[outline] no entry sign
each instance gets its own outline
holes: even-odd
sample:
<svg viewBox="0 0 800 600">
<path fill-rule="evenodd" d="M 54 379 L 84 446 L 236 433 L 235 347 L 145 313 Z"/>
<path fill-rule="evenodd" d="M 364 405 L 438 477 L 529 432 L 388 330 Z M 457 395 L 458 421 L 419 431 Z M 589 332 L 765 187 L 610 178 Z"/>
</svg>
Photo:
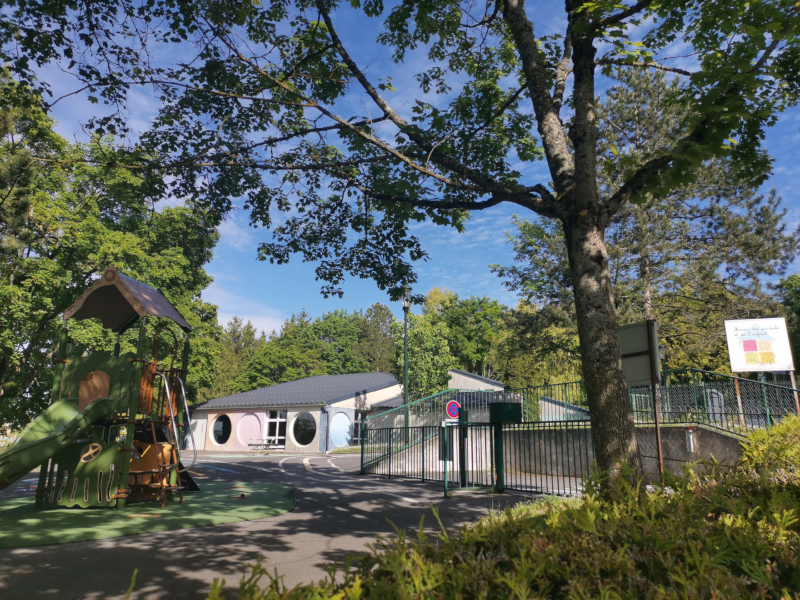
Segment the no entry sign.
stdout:
<svg viewBox="0 0 800 600">
<path fill-rule="evenodd" d="M 452 400 L 447 403 L 446 408 L 446 413 L 450 418 L 457 419 L 459 415 L 460 405 L 459 401 Z"/>
</svg>

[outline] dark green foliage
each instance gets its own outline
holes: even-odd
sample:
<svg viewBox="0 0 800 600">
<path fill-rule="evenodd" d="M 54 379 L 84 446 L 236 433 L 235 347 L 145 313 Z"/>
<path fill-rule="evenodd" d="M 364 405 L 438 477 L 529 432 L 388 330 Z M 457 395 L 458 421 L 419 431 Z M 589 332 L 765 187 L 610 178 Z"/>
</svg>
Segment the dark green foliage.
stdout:
<svg viewBox="0 0 800 600">
<path fill-rule="evenodd" d="M 800 362 L 800 274 L 795 273 L 790 275 L 785 280 L 781 281 L 780 288 L 783 303 L 787 310 L 789 331 L 795 361 L 795 369 L 798 370 L 798 362 Z"/>
<path fill-rule="evenodd" d="M 498 376 L 497 370 L 493 363 L 491 353 L 499 338 L 502 315 L 507 308 L 498 302 L 487 297 L 462 299 L 454 294 L 445 298 L 435 311 L 430 312 L 425 316 L 433 323 L 445 323 L 448 330 L 447 339 L 450 350 L 456 362 L 456 368 L 488 377 Z"/>
<path fill-rule="evenodd" d="M 273 580 L 259 562 L 240 586 L 239 600 L 337 598 L 409 599 L 524 598 L 800 598 L 800 480 L 776 476 L 771 459 L 776 448 L 797 444 L 800 419 L 795 418 L 752 439 L 752 451 L 741 465 L 731 469 L 708 463 L 705 474 L 691 472 L 670 482 L 670 491 L 643 492 L 619 482 L 602 501 L 591 494 L 580 501 L 532 502 L 487 518 L 451 537 L 444 532 L 434 541 L 422 534 L 412 540 L 403 532 L 375 544 L 372 555 L 346 568 L 343 577 L 287 590 L 279 580 Z M 796 451 L 780 453 L 782 467 L 798 472 L 800 455 Z M 209 599 L 220 599 L 221 586 L 215 585 Z M 257 585 L 260 579 L 267 580 L 264 587 Z"/>
<path fill-rule="evenodd" d="M 380 303 L 376 303 L 365 311 L 361 323 L 361 328 L 356 353 L 365 361 L 370 372 L 392 372 L 394 367 L 395 349 L 394 342 L 392 338 L 391 325 L 394 319 L 389 308 Z"/>
<path fill-rule="evenodd" d="M 420 317 L 413 314 L 408 314 L 408 394 L 409 402 L 446 390 L 449 378 L 449 369 L 454 368 L 456 362 L 450 350 L 448 342 L 448 328 L 443 322 L 434 323 L 425 316 Z M 395 342 L 396 365 L 394 374 L 398 381 L 403 382 L 404 376 L 404 324 L 398 321 L 392 324 L 392 331 Z"/>
<path fill-rule="evenodd" d="M 199 400 L 204 401 L 229 395 L 239 391 L 236 381 L 252 358 L 256 351 L 267 342 L 262 331 L 261 337 L 249 320 L 246 324 L 238 317 L 234 317 L 221 332 L 219 339 L 219 355 L 211 378 L 210 385 L 199 390 Z"/>
<path fill-rule="evenodd" d="M 375 304 L 365 312 L 334 311 L 314 320 L 304 310 L 288 319 L 282 326 L 280 333 L 272 332 L 270 339 L 259 344 L 249 356 L 239 356 L 235 358 L 241 369 L 228 393 L 241 392 L 316 375 L 330 375 L 391 370 L 393 366 L 394 346 L 390 329 L 392 318 L 389 309 L 380 304 Z M 231 350 L 226 350 L 221 365 L 230 359 Z"/>
<path fill-rule="evenodd" d="M 0 328 L 0 422 L 23 426 L 48 405 L 53 363 L 62 326 L 59 316 L 109 265 L 160 291 L 174 304 L 194 329 L 187 387 L 190 400 L 196 397 L 197 389 L 209 385 L 216 354 L 216 308 L 201 301 L 200 292 L 212 282 L 204 269 L 218 238 L 215 218 L 190 202 L 185 206 L 156 209 L 147 175 L 128 166 L 118 147 L 97 138 L 91 144 L 72 146 L 55 134 L 36 97 L 15 83 L 3 79 L 0 94 L 27 94 L 29 104 L 3 114 L 0 150 L 0 208 Z M 69 322 L 73 353 L 97 350 L 112 350 L 117 339 L 95 321 Z M 137 331 L 129 331 L 121 338 L 122 352 L 135 350 Z M 168 322 L 150 321 L 149 336 Z M 113 161 L 114 165 L 93 166 L 100 156 Z M 163 345 L 158 356 L 164 358 L 168 345 Z"/>
</svg>

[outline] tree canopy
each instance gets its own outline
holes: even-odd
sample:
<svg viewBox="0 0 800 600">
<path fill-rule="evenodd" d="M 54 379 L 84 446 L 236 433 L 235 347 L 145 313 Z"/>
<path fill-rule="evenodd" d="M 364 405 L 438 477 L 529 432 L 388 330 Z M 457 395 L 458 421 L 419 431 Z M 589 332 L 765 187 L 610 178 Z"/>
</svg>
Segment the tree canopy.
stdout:
<svg viewBox="0 0 800 600">
<path fill-rule="evenodd" d="M 216 308 L 201 301 L 200 292 L 212 282 L 203 269 L 217 240 L 216 223 L 204 210 L 190 207 L 165 207 L 157 210 L 137 172 L 121 167 L 100 167 L 91 163 L 100 156 L 111 157 L 120 149 L 99 138 L 88 145 L 71 145 L 51 131 L 53 123 L 32 100 L 31 105 L 3 114 L 0 148 L 0 182 L 2 193 L 0 231 L 0 387 L 0 421 L 22 426 L 47 406 L 61 323 L 60 315 L 109 265 L 163 292 L 195 330 L 187 392 L 193 400 L 199 387 L 208 385 L 216 354 Z M 117 339 L 96 320 L 68 322 L 74 354 L 92 350 L 112 350 Z M 124 351 L 136 349 L 136 332 L 130 331 L 120 339 Z M 42 159 L 65 161 L 59 168 L 43 168 Z M 19 94 L 30 93 L 12 82 L 5 81 L 2 89 L 12 88 Z M 156 323 L 150 323 L 150 336 L 154 333 Z"/>
<path fill-rule="evenodd" d="M 415 281 L 412 263 L 426 254 L 407 224 L 424 219 L 461 229 L 470 212 L 509 202 L 557 222 L 563 231 L 575 304 L 582 362 L 599 467 L 615 474 L 624 462 L 641 471 L 621 363 L 605 232 L 615 215 L 629 203 L 666 194 L 693 179 L 703 161 L 728 156 L 742 178 L 758 184 L 768 158 L 760 149 L 764 128 L 775 122 L 776 113 L 797 100 L 800 77 L 800 8 L 794 0 L 708 2 L 701 0 L 619 2 L 567 0 L 560 15 L 523 0 L 463 4 L 455 0 L 403 0 L 389 7 L 379 0 L 340 2 L 332 0 L 191 3 L 90 0 L 82 4 L 15 1 L 0 16 L 3 59 L 18 79 L 42 88 L 47 85 L 34 77 L 35 66 L 55 61 L 85 84 L 91 100 L 108 102 L 113 111 L 93 121 L 97 132 L 122 132 L 127 126 L 121 107 L 131 86 L 152 85 L 163 103 L 162 112 L 131 157 L 166 191 L 225 214 L 234 198 L 244 198 L 254 223 L 271 228 L 275 240 L 260 245 L 261 258 L 284 264 L 294 252 L 316 262 L 324 294 L 336 294 L 345 275 L 372 278 L 397 300 L 405 284 Z M 671 97 L 687 115 L 669 145 L 626 156 L 610 186 L 598 186 L 597 172 L 605 170 L 597 132 L 599 80 L 617 65 L 684 73 L 687 82 Z M 378 46 L 359 47 L 360 40 L 342 34 L 356 11 L 381 23 L 376 29 Z M 176 43 L 196 49 L 196 56 L 172 65 L 155 60 L 154 47 Z M 693 58 L 690 68 L 670 67 L 674 47 Z M 526 165 L 544 159 L 549 175 L 533 181 Z"/>
</svg>

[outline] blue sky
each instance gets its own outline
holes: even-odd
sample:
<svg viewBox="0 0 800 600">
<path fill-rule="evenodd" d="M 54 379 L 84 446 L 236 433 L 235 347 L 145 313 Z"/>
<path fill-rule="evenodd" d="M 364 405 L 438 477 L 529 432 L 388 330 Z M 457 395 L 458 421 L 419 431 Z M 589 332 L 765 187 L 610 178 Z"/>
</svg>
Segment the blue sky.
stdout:
<svg viewBox="0 0 800 600">
<path fill-rule="evenodd" d="M 203 293 L 204 299 L 218 305 L 221 325 L 236 314 L 268 332 L 279 327 L 283 320 L 304 308 L 314 317 L 338 309 L 354 310 L 365 309 L 377 301 L 389 305 L 399 318 L 402 314 L 399 303 L 389 303 L 387 294 L 369 280 L 348 279 L 343 286 L 345 296 L 325 299 L 320 294 L 321 282 L 315 281 L 314 264 L 304 263 L 298 255 L 287 265 L 274 265 L 256 260 L 258 243 L 272 239 L 268 231 L 250 227 L 247 212 L 236 208 L 220 228 L 221 237 L 208 270 L 215 282 Z M 488 296 L 508 305 L 516 304 L 515 296 L 504 289 L 500 279 L 491 272 L 489 265 L 493 263 L 508 265 L 514 261 L 506 236 L 514 213 L 526 219 L 536 216 L 515 205 L 501 205 L 472 215 L 464 233 L 427 223 L 415 224 L 412 229 L 429 255 L 429 261 L 417 264 L 419 280 L 413 291 L 425 293 L 435 286 L 448 288 L 463 296 Z M 773 177 L 764 185 L 764 192 L 774 186 L 779 191 L 788 210 L 787 220 L 791 229 L 797 229 L 800 218 L 800 108 L 782 114 L 778 125 L 767 132 L 766 147 L 775 160 Z M 76 95 L 59 102 L 53 110 L 58 132 L 71 141 L 85 141 L 86 136 L 81 126 L 98 107 L 88 104 L 84 96 Z M 387 67 L 370 36 L 363 36 L 363 20 L 348 15 L 339 19 L 338 26 L 346 43 L 354 43 L 359 62 L 376 72 Z M 409 108 L 411 98 L 417 96 L 416 82 L 407 75 L 420 69 L 423 58 L 419 55 L 410 57 L 403 71 L 395 71 L 394 85 L 399 91 L 390 99 L 394 105 Z M 130 115 L 132 129 L 141 131 L 146 128 L 157 107 L 155 99 L 145 90 L 137 90 L 131 96 Z M 54 86 L 58 94 L 72 91 L 76 84 L 56 68 L 46 68 L 42 73 Z M 525 179 L 548 182 L 544 163 L 530 166 Z M 560 16 L 551 18 L 545 28 L 556 30 Z M 797 272 L 800 262 L 796 261 L 792 271 Z"/>
</svg>

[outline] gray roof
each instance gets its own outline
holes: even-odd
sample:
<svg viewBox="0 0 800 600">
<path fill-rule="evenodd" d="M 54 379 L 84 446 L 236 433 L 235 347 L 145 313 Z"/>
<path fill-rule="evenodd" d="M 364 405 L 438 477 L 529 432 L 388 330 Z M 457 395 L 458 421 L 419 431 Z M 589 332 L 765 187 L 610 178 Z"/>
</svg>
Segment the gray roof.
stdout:
<svg viewBox="0 0 800 600">
<path fill-rule="evenodd" d="M 396 408 L 403 405 L 403 401 L 404 399 L 402 395 L 399 395 L 392 398 L 375 403 L 370 406 L 370 410 L 379 409 L 387 409 Z"/>
<path fill-rule="evenodd" d="M 355 396 L 359 394 L 364 394 L 397 385 L 397 380 L 390 374 L 381 372 L 338 375 L 327 375 L 315 376 L 237 394 L 208 401 L 204 404 L 194 406 L 192 410 L 214 410 L 226 408 L 251 408 L 298 405 L 315 405 L 332 404 Z"/>
<path fill-rule="evenodd" d="M 460 370 L 454 369 L 450 369 L 449 372 L 452 373 L 457 373 L 461 375 L 469 377 L 478 381 L 502 387 L 505 385 L 501 382 L 491 379 L 472 373 Z"/>
</svg>

